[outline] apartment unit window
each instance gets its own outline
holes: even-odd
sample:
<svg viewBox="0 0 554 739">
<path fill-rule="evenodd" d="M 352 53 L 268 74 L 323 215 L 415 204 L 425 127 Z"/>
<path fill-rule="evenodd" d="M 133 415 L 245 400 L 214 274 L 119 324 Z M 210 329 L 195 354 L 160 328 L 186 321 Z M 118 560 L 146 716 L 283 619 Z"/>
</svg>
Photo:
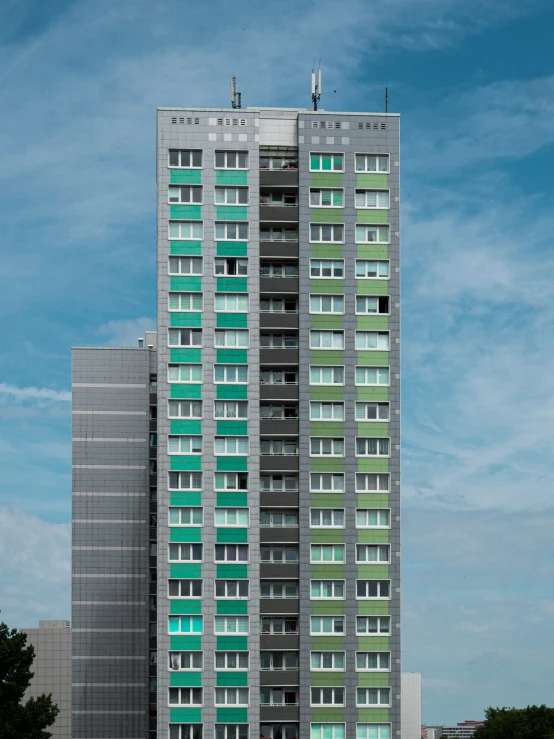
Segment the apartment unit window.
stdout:
<svg viewBox="0 0 554 739">
<path fill-rule="evenodd" d="M 390 627 L 391 625 L 390 616 L 357 616 L 356 621 L 356 631 L 357 635 L 390 635 L 391 631 Z"/>
<path fill-rule="evenodd" d="M 230 151 L 215 151 L 215 169 L 248 169 L 248 152 Z"/>
<path fill-rule="evenodd" d="M 186 168 L 202 168 L 202 150 L 173 150 L 169 149 L 169 167 Z"/>
<path fill-rule="evenodd" d="M 263 528 L 298 528 L 298 509 L 262 509 L 260 512 L 260 526 Z"/>
<path fill-rule="evenodd" d="M 260 156 L 259 165 L 260 169 L 270 169 L 274 170 L 287 169 L 298 169 L 298 161 L 296 156 L 269 155 L 267 156 Z"/>
<path fill-rule="evenodd" d="M 195 598 L 202 597 L 202 580 L 198 579 L 170 579 L 168 582 L 168 598 Z"/>
<path fill-rule="evenodd" d="M 279 706 L 286 705 L 291 706 L 298 705 L 298 689 L 293 687 L 289 688 L 260 687 L 260 704 L 263 705 Z"/>
<path fill-rule="evenodd" d="M 184 293 L 170 292 L 169 294 L 168 307 L 169 311 L 178 311 L 185 312 L 202 311 L 203 307 L 203 298 L 202 293 Z"/>
<path fill-rule="evenodd" d="M 283 313 L 296 314 L 298 311 L 298 306 L 296 298 L 266 298 L 260 300 L 260 312 L 265 313 Z"/>
<path fill-rule="evenodd" d="M 169 488 L 172 490 L 202 490 L 202 472 L 169 472 Z"/>
<path fill-rule="evenodd" d="M 172 400 L 168 400 L 168 418 L 202 418 L 202 401 Z"/>
<path fill-rule="evenodd" d="M 249 728 L 248 724 L 215 724 L 215 739 L 248 739 L 249 733 Z"/>
<path fill-rule="evenodd" d="M 249 623 L 248 616 L 215 616 L 214 623 L 214 628 L 215 634 L 248 634 L 249 630 Z"/>
<path fill-rule="evenodd" d="M 298 476 L 291 474 L 262 474 L 260 477 L 260 490 L 264 492 L 273 491 L 298 491 Z"/>
<path fill-rule="evenodd" d="M 169 634 L 203 634 L 203 616 L 168 616 Z"/>
<path fill-rule="evenodd" d="M 229 348 L 248 348 L 249 344 L 249 334 L 248 330 L 225 329 L 223 330 L 215 330 L 215 347 L 220 348 L 224 347 Z"/>
<path fill-rule="evenodd" d="M 298 242 L 298 231 L 296 228 L 276 227 L 260 227 L 259 238 L 261 242 L 278 242 L 282 241 L 293 242 Z"/>
<path fill-rule="evenodd" d="M 384 331 L 380 332 L 374 331 L 357 331 L 355 336 L 356 350 L 389 350 L 389 331 Z"/>
<path fill-rule="evenodd" d="M 240 652 L 229 652 L 222 651 L 218 652 L 215 652 L 215 670 L 249 670 L 249 652 L 244 651 Z"/>
<path fill-rule="evenodd" d="M 356 512 L 356 528 L 390 528 L 390 509 L 358 509 Z"/>
<path fill-rule="evenodd" d="M 388 279 L 390 275 L 390 268 L 388 260 L 356 260 L 356 278 L 381 279 Z"/>
<path fill-rule="evenodd" d="M 345 617 L 341 615 L 339 616 L 310 616 L 310 631 L 311 635 L 323 635 L 344 634 Z"/>
<path fill-rule="evenodd" d="M 248 294 L 216 293 L 215 298 L 215 303 L 214 308 L 215 312 L 248 312 L 249 308 L 249 299 Z"/>
<path fill-rule="evenodd" d="M 214 367 L 214 383 L 235 384 L 248 384 L 248 366 L 242 365 L 230 365 L 216 364 Z"/>
<path fill-rule="evenodd" d="M 344 474 L 340 473 L 310 473 L 310 490 L 316 492 L 344 492 Z"/>
<path fill-rule="evenodd" d="M 391 724 L 363 723 L 358 723 L 357 726 L 356 733 L 357 739 L 391 739 Z"/>
<path fill-rule="evenodd" d="M 355 384 L 358 386 L 389 386 L 389 367 L 367 367 L 357 366 L 355 372 Z"/>
<path fill-rule="evenodd" d="M 249 523 L 249 510 L 246 508 L 215 508 L 215 525 L 223 527 L 248 527 Z"/>
<path fill-rule="evenodd" d="M 215 205 L 247 205 L 249 201 L 248 194 L 248 187 L 215 187 Z"/>
<path fill-rule="evenodd" d="M 389 225 L 365 225 L 356 225 L 355 234 L 355 239 L 356 243 L 378 243 L 385 244 L 389 243 Z"/>
<path fill-rule="evenodd" d="M 216 400 L 214 404 L 215 412 L 215 419 L 247 419 L 248 415 L 248 401 L 218 401 Z"/>
<path fill-rule="evenodd" d="M 310 313 L 315 314 L 344 314 L 344 295 L 310 295 Z"/>
<path fill-rule="evenodd" d="M 215 580 L 215 597 L 218 599 L 248 599 L 249 595 L 249 580 Z"/>
<path fill-rule="evenodd" d="M 344 260 L 324 260 L 310 259 L 310 274 L 311 278 L 324 279 L 343 279 L 344 275 Z"/>
<path fill-rule="evenodd" d="M 202 454 L 202 436 L 168 436 L 168 452 L 170 455 L 175 454 Z"/>
<path fill-rule="evenodd" d="M 344 349 L 344 331 L 320 330 L 310 330 L 310 349 L 324 349 L 340 350 Z"/>
<path fill-rule="evenodd" d="M 310 739 L 345 739 L 345 724 L 319 723 L 312 723 L 311 728 Z"/>
<path fill-rule="evenodd" d="M 216 472 L 214 475 L 214 484 L 215 490 L 238 491 L 248 490 L 248 473 L 236 472 Z"/>
<path fill-rule="evenodd" d="M 297 617 L 289 617 L 285 618 L 279 617 L 265 617 L 261 619 L 261 634 L 290 635 L 298 633 L 298 621 Z"/>
<path fill-rule="evenodd" d="M 268 369 L 262 369 L 260 372 L 260 384 L 265 384 L 278 385 L 287 384 L 294 385 L 298 384 L 298 374 L 296 370 Z"/>
<path fill-rule="evenodd" d="M 191 364 L 178 364 L 173 365 L 168 365 L 168 382 L 185 383 L 198 383 L 202 382 L 202 365 L 198 364 L 197 365 Z"/>
<path fill-rule="evenodd" d="M 203 237 L 203 224 L 199 221 L 169 221 L 169 239 L 176 240 L 201 240 Z"/>
<path fill-rule="evenodd" d="M 361 707 L 370 706 L 390 706 L 390 688 L 357 688 L 356 695 L 356 705 Z"/>
<path fill-rule="evenodd" d="M 312 401 L 310 404 L 310 420 L 317 421 L 344 421 L 344 402 L 326 402 Z"/>
<path fill-rule="evenodd" d="M 356 580 L 356 595 L 357 599 L 382 599 L 386 600 L 390 599 L 390 580 Z"/>
<path fill-rule="evenodd" d="M 296 440 L 278 439 L 260 439 L 260 455 L 279 456 L 294 456 L 298 455 L 298 443 Z"/>
<path fill-rule="evenodd" d="M 387 458 L 390 454 L 390 439 L 386 438 L 376 438 L 358 437 L 356 440 L 356 456 L 363 457 L 377 457 L 382 456 Z"/>
<path fill-rule="evenodd" d="M 203 562 L 203 544 L 199 543 L 169 543 L 168 548 L 169 562 Z"/>
<path fill-rule="evenodd" d="M 196 204 L 202 204 L 202 186 L 169 186 L 169 203 Z"/>
<path fill-rule="evenodd" d="M 297 599 L 299 595 L 298 581 L 282 581 L 269 580 L 269 581 L 260 581 L 260 589 L 261 597 L 267 599 Z"/>
<path fill-rule="evenodd" d="M 310 385 L 344 385 L 344 367 L 340 366 L 310 366 Z"/>
<path fill-rule="evenodd" d="M 389 421 L 389 403 L 385 402 L 384 403 L 366 402 L 357 402 L 355 410 L 356 420 L 361 421 Z"/>
<path fill-rule="evenodd" d="M 356 652 L 356 671 L 390 671 L 390 652 Z"/>
<path fill-rule="evenodd" d="M 389 190 L 356 190 L 355 195 L 355 207 L 359 209 L 388 209 L 390 204 Z"/>
<path fill-rule="evenodd" d="M 325 508 L 319 509 L 315 508 L 310 510 L 310 528 L 344 528 L 344 509 L 331 509 Z"/>
<path fill-rule="evenodd" d="M 385 473 L 356 473 L 356 492 L 389 492 L 389 475 Z"/>
<path fill-rule="evenodd" d="M 249 450 L 249 440 L 247 436 L 235 437 L 228 436 L 230 437 L 215 437 L 214 442 L 214 453 L 218 456 L 232 456 L 248 454 Z"/>
<path fill-rule="evenodd" d="M 218 241 L 238 241 L 236 240 L 244 241 L 248 240 L 248 223 L 242 222 L 220 222 L 215 224 L 215 239 Z"/>
<path fill-rule="evenodd" d="M 168 342 L 170 347 L 193 346 L 202 346 L 202 329 L 170 329 L 168 331 Z"/>
<path fill-rule="evenodd" d="M 339 652 L 327 651 L 313 651 L 311 654 L 311 671 L 345 671 L 345 653 L 340 651 Z"/>
<path fill-rule="evenodd" d="M 199 651 L 193 652 L 177 651 L 175 652 L 169 652 L 169 669 L 174 670 L 199 670 L 203 669 L 203 652 Z"/>
<path fill-rule="evenodd" d="M 310 242 L 315 243 L 323 242 L 344 243 L 344 224 L 310 224 Z"/>
<path fill-rule="evenodd" d="M 356 315 L 388 315 L 390 312 L 390 301 L 389 296 L 357 296 L 356 297 Z"/>
<path fill-rule="evenodd" d="M 376 544 L 358 544 L 356 547 L 356 563 L 362 564 L 365 563 L 373 564 L 378 563 L 390 563 L 390 545 Z"/>
<path fill-rule="evenodd" d="M 175 257 L 169 257 L 169 275 L 202 275 L 202 258 L 188 257 Z M 199 297 L 202 297 L 200 293 Z"/>
<path fill-rule="evenodd" d="M 297 670 L 299 663 L 299 657 L 297 652 L 285 652 L 280 651 L 276 652 L 260 652 L 260 660 L 261 670 L 285 671 L 288 670 Z"/>
<path fill-rule="evenodd" d="M 215 706 L 247 706 L 249 702 L 249 688 L 215 688 Z"/>
<path fill-rule="evenodd" d="M 323 189 L 310 188 L 310 203 L 311 207 L 342 207 L 344 203 L 343 189 L 339 189 L 321 188 Z"/>
<path fill-rule="evenodd" d="M 310 153 L 310 171 L 329 171 L 344 172 L 344 155 L 342 154 Z"/>
<path fill-rule="evenodd" d="M 356 172 L 385 173 L 389 173 L 389 155 L 367 154 L 356 154 L 355 159 L 355 166 Z"/>
<path fill-rule="evenodd" d="M 261 562 L 280 564 L 294 564 L 298 563 L 298 548 L 292 546 L 270 545 L 262 545 L 260 548 Z"/>
<path fill-rule="evenodd" d="M 345 544 L 312 544 L 310 550 L 310 561 L 313 563 L 344 563 L 345 559 Z"/>
<path fill-rule="evenodd" d="M 263 262 L 260 267 L 260 274 L 262 277 L 279 278 L 298 278 L 298 268 L 296 263 L 283 263 Z"/>
<path fill-rule="evenodd" d="M 298 336 L 294 333 L 260 333 L 260 348 L 298 348 Z"/>
<path fill-rule="evenodd" d="M 216 257 L 214 260 L 214 274 L 217 276 L 248 276 L 248 259 L 230 257 L 220 258 Z"/>
<path fill-rule="evenodd" d="M 312 437 L 310 440 L 310 456 L 343 457 L 344 455 L 344 438 L 316 437 Z"/>
<path fill-rule="evenodd" d="M 344 580 L 311 580 L 311 600 L 322 599 L 344 599 L 345 585 Z"/>
<path fill-rule="evenodd" d="M 276 419 L 294 419 L 298 418 L 298 408 L 295 403 L 289 404 L 276 403 L 272 404 L 266 403 L 260 404 L 260 417 L 263 419 L 271 418 Z"/>
<path fill-rule="evenodd" d="M 202 724 L 169 724 L 169 739 L 202 739 L 203 735 L 203 728 Z"/>
<path fill-rule="evenodd" d="M 203 525 L 203 507 L 169 507 L 169 525 L 194 526 Z"/>
<path fill-rule="evenodd" d="M 203 697 L 203 688 L 188 688 L 169 688 L 169 705 L 202 705 Z"/>
<path fill-rule="evenodd" d="M 311 706 L 340 706 L 344 705 L 344 687 L 311 687 Z"/>
</svg>

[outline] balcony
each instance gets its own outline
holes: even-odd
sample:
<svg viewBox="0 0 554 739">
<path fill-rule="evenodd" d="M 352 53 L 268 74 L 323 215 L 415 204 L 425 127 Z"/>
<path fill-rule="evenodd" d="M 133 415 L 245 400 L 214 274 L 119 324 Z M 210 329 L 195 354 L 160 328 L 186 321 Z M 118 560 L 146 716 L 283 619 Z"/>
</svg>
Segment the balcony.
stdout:
<svg viewBox="0 0 554 739">
<path fill-rule="evenodd" d="M 299 288 L 299 281 L 298 277 L 274 277 L 260 276 L 260 293 L 276 293 L 280 295 L 289 293 L 298 294 Z"/>
<path fill-rule="evenodd" d="M 299 247 L 298 242 L 270 241 L 260 241 L 260 256 L 263 257 L 289 258 L 293 259 L 297 259 L 299 255 Z"/>
<path fill-rule="evenodd" d="M 280 670 L 270 669 L 272 670 L 260 670 L 260 684 L 263 685 L 273 686 L 292 685 L 299 685 L 299 672 L 298 667 L 294 669 Z"/>
<path fill-rule="evenodd" d="M 260 364 L 278 365 L 289 364 L 294 364 L 298 365 L 299 352 L 298 348 L 261 348 L 259 352 L 260 360 Z"/>
<path fill-rule="evenodd" d="M 262 527 L 260 530 L 260 543 L 288 543 L 293 544 L 299 542 L 299 527 Z"/>
<path fill-rule="evenodd" d="M 260 614 L 265 615 L 293 615 L 299 613 L 299 599 L 290 599 L 262 598 L 260 601 Z"/>
<path fill-rule="evenodd" d="M 267 562 L 260 562 L 260 578 L 299 578 L 299 563 Z M 283 613 L 295 613 L 296 611 L 287 610 Z M 285 602 L 289 602 L 286 599 Z"/>
<path fill-rule="evenodd" d="M 270 491 L 260 491 L 260 506 L 267 507 L 283 506 L 284 507 L 297 507 L 299 503 L 299 493 L 295 491 L 276 492 Z"/>
<path fill-rule="evenodd" d="M 261 705 L 260 708 L 260 721 L 266 722 L 271 721 L 279 722 L 298 721 L 299 719 L 299 707 L 290 705 L 271 706 Z"/>
<path fill-rule="evenodd" d="M 274 186 L 279 187 L 298 187 L 298 169 L 291 168 L 285 169 L 278 169 L 260 168 L 259 176 L 260 182 L 260 187 L 270 187 Z"/>
<path fill-rule="evenodd" d="M 299 459 L 298 455 L 260 455 L 260 471 L 289 471 L 294 472 L 299 470 Z"/>
<path fill-rule="evenodd" d="M 289 384 L 281 383 L 279 384 L 260 384 L 260 400 L 299 400 L 299 384 Z"/>
<path fill-rule="evenodd" d="M 298 205 L 281 205 L 269 204 L 263 203 L 260 199 L 259 214 L 260 222 L 293 222 L 297 223 L 299 219 L 299 212 Z"/>
<path fill-rule="evenodd" d="M 297 312 L 260 312 L 260 328 L 263 329 L 267 328 L 290 329 L 297 329 L 299 325 L 299 316 Z"/>
<path fill-rule="evenodd" d="M 261 634 L 260 639 L 260 650 L 299 650 L 299 637 L 298 633 L 295 634 L 289 633 L 287 634 Z"/>
<path fill-rule="evenodd" d="M 298 436 L 299 432 L 299 423 L 298 419 L 271 418 L 262 418 L 260 421 L 260 434 L 263 435 L 279 436 L 284 435 L 294 435 Z"/>
</svg>

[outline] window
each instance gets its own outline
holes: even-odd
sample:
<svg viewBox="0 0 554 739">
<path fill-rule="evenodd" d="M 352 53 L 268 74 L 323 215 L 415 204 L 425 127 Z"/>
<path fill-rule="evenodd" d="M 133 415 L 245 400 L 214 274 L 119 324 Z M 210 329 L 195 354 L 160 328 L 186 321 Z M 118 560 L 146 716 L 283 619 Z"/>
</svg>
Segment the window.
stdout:
<svg viewBox="0 0 554 739">
<path fill-rule="evenodd" d="M 195 688 L 187 687 L 185 688 L 169 688 L 169 705 L 202 705 L 203 701 L 203 688 Z"/>
<path fill-rule="evenodd" d="M 294 403 L 287 404 L 279 403 L 262 403 L 260 406 L 260 417 L 263 419 L 271 418 L 276 419 L 294 419 L 298 418 L 298 406 Z"/>
<path fill-rule="evenodd" d="M 264 562 L 278 564 L 296 564 L 298 561 L 298 548 L 293 546 L 271 545 L 261 545 L 260 550 L 261 562 Z"/>
<path fill-rule="evenodd" d="M 249 523 L 249 510 L 246 508 L 215 508 L 215 526 L 228 527 L 248 527 Z"/>
<path fill-rule="evenodd" d="M 202 724 L 169 724 L 169 739 L 202 739 L 203 735 L 203 728 Z"/>
<path fill-rule="evenodd" d="M 312 544 L 310 551 L 310 561 L 313 563 L 344 563 L 345 559 L 345 544 Z"/>
<path fill-rule="evenodd" d="M 340 473 L 310 473 L 310 490 L 316 492 L 344 492 L 344 474 Z"/>
<path fill-rule="evenodd" d="M 260 333 L 260 348 L 298 348 L 298 336 L 294 333 L 277 333 Z"/>
<path fill-rule="evenodd" d="M 214 475 L 214 484 L 215 490 L 240 491 L 248 489 L 248 473 L 227 472 L 223 473 L 217 471 Z"/>
<path fill-rule="evenodd" d="M 344 295 L 310 295 L 310 314 L 344 314 Z"/>
<path fill-rule="evenodd" d="M 356 697 L 356 706 L 390 706 L 390 688 L 374 688 L 357 688 Z"/>
<path fill-rule="evenodd" d="M 260 512 L 260 526 L 263 528 L 298 528 L 298 509 L 262 509 Z"/>
<path fill-rule="evenodd" d="M 265 313 L 283 313 L 296 314 L 298 311 L 298 306 L 296 298 L 264 298 L 260 300 L 260 312 Z"/>
<path fill-rule="evenodd" d="M 215 724 L 215 739 L 248 739 L 249 733 L 249 724 Z"/>
<path fill-rule="evenodd" d="M 202 258 L 188 257 L 169 257 L 169 275 L 202 275 Z M 202 297 L 200 293 L 200 298 Z"/>
<path fill-rule="evenodd" d="M 311 599 L 314 600 L 321 599 L 325 600 L 330 599 L 344 599 L 345 587 L 344 580 L 311 580 Z"/>
<path fill-rule="evenodd" d="M 168 331 L 168 343 L 170 347 L 193 346 L 202 346 L 202 329 L 169 329 Z"/>
<path fill-rule="evenodd" d="M 237 705 L 247 706 L 249 702 L 249 688 L 215 688 L 215 705 L 218 706 L 239 706 Z"/>
<path fill-rule="evenodd" d="M 356 278 L 383 279 L 388 279 L 390 275 L 389 260 L 356 260 Z"/>
<path fill-rule="evenodd" d="M 310 385 L 344 385 L 344 367 L 340 366 L 310 366 Z"/>
<path fill-rule="evenodd" d="M 249 296 L 245 294 L 222 293 L 218 294 L 216 292 L 215 299 L 215 303 L 214 308 L 215 312 L 248 312 L 249 308 Z"/>
<path fill-rule="evenodd" d="M 215 347 L 220 348 L 224 347 L 229 348 L 248 348 L 249 344 L 249 334 L 248 330 L 243 330 L 229 329 L 219 330 L 215 329 Z"/>
<path fill-rule="evenodd" d="M 298 278 L 298 267 L 296 263 L 281 263 L 265 262 L 260 265 L 260 274 L 262 277 L 277 278 Z"/>
<path fill-rule="evenodd" d="M 377 474 L 373 473 L 356 473 L 356 492 L 389 492 L 389 475 L 384 473 Z"/>
<path fill-rule="evenodd" d="M 298 169 L 298 161 L 296 156 L 271 155 L 260 156 L 259 165 L 261 169 Z"/>
<path fill-rule="evenodd" d="M 168 307 L 169 311 L 179 311 L 183 312 L 202 311 L 203 307 L 203 298 L 202 293 L 187 293 L 169 292 Z"/>
<path fill-rule="evenodd" d="M 344 438 L 316 437 L 312 437 L 310 440 L 310 456 L 325 456 L 344 457 Z"/>
<path fill-rule="evenodd" d="M 314 243 L 323 242 L 344 243 L 344 224 L 310 224 L 310 242 Z"/>
<path fill-rule="evenodd" d="M 388 209 L 390 205 L 389 190 L 356 190 L 355 195 L 355 207 L 359 209 Z"/>
<path fill-rule="evenodd" d="M 344 275 L 344 260 L 328 260 L 310 259 L 310 277 L 320 279 L 343 279 Z"/>
<path fill-rule="evenodd" d="M 259 240 L 262 242 L 274 242 L 279 241 L 298 242 L 298 230 L 295 228 L 271 227 L 265 227 L 261 226 L 259 233 Z M 270 275 L 273 276 L 291 276 L 289 275 Z"/>
<path fill-rule="evenodd" d="M 356 512 L 356 528 L 390 528 L 390 509 L 358 509 Z"/>
<path fill-rule="evenodd" d="M 235 241 L 237 240 L 244 241 L 248 240 L 248 223 L 242 222 L 220 222 L 215 224 L 215 237 L 216 241 Z"/>
<path fill-rule="evenodd" d="M 202 436 L 168 436 L 168 454 L 202 454 Z"/>
<path fill-rule="evenodd" d="M 310 404 L 310 420 L 315 421 L 344 421 L 344 402 L 324 402 L 312 401 Z"/>
<path fill-rule="evenodd" d="M 356 599 L 390 599 L 390 580 L 356 580 Z"/>
<path fill-rule="evenodd" d="M 357 723 L 357 739 L 391 739 L 391 725 L 387 724 L 367 723 L 368 724 Z"/>
<path fill-rule="evenodd" d="M 380 243 L 385 244 L 389 243 L 389 225 L 365 225 L 356 225 L 355 238 L 356 243 Z"/>
<path fill-rule="evenodd" d="M 195 526 L 199 526 L 203 525 L 203 507 L 169 507 L 169 525 Z"/>
<path fill-rule="evenodd" d="M 214 258 L 214 274 L 217 276 L 248 276 L 248 259 L 231 257 L 221 258 Z"/>
<path fill-rule="evenodd" d="M 356 623 L 357 635 L 390 635 L 391 631 L 390 627 L 391 625 L 390 616 L 358 616 L 356 619 Z"/>
<path fill-rule="evenodd" d="M 310 171 L 333 171 L 344 172 L 344 154 L 340 154 L 310 153 Z"/>
<path fill-rule="evenodd" d="M 214 405 L 215 411 L 215 419 L 221 419 L 225 418 L 232 419 L 246 419 L 248 416 L 248 405 L 247 401 L 218 401 L 216 400 Z"/>
<path fill-rule="evenodd" d="M 326 651 L 318 652 L 311 652 L 311 671 L 320 671 L 324 670 L 335 671 L 345 671 L 345 653 L 340 651 L 338 652 Z"/>
<path fill-rule="evenodd" d="M 169 489 L 174 490 L 202 490 L 202 472 L 169 472 Z"/>
<path fill-rule="evenodd" d="M 215 580 L 215 598 L 220 599 L 247 599 L 249 596 L 249 580 Z"/>
<path fill-rule="evenodd" d="M 203 224 L 199 221 L 169 221 L 169 239 L 176 240 L 198 240 L 203 238 Z"/>
<path fill-rule="evenodd" d="M 282 706 L 284 705 L 293 706 L 298 705 L 298 688 L 294 687 L 283 688 L 279 687 L 260 687 L 260 705 Z"/>
<path fill-rule="evenodd" d="M 389 421 L 389 403 L 357 402 L 356 405 L 356 420 L 361 421 Z"/>
<path fill-rule="evenodd" d="M 260 384 L 267 384 L 276 385 L 287 384 L 294 385 L 298 384 L 298 373 L 294 370 L 272 369 L 262 369 L 260 372 Z"/>
<path fill-rule="evenodd" d="M 202 401 L 190 401 L 168 400 L 168 418 L 202 418 Z"/>
<path fill-rule="evenodd" d="M 389 315 L 390 311 L 390 301 L 389 296 L 374 296 L 370 297 L 357 295 L 356 298 L 356 315 Z"/>
<path fill-rule="evenodd" d="M 196 204 L 202 204 L 202 186 L 193 186 L 187 185 L 185 186 L 169 186 L 169 203 Z"/>
<path fill-rule="evenodd" d="M 294 456 L 298 455 L 298 443 L 295 439 L 290 440 L 286 439 L 260 439 L 260 455 L 281 456 Z"/>
<path fill-rule="evenodd" d="M 203 634 L 203 616 L 168 616 L 169 634 Z"/>
<path fill-rule="evenodd" d="M 271 207 L 275 206 L 284 207 L 294 207 L 298 205 L 297 197 L 295 192 L 279 191 L 267 192 L 269 191 L 260 191 L 259 204 L 262 206 L 267 206 Z"/>
<path fill-rule="evenodd" d="M 344 634 L 345 617 L 341 615 L 342 616 L 311 616 L 310 623 L 310 631 L 311 635 L 321 635 Z"/>
<path fill-rule="evenodd" d="M 260 660 L 261 670 L 272 670 L 276 671 L 297 670 L 299 665 L 299 657 L 298 652 L 288 652 L 278 651 L 276 652 L 260 652 Z"/>
<path fill-rule="evenodd" d="M 218 456 L 231 455 L 237 455 L 248 454 L 249 450 L 249 439 L 247 436 L 235 437 L 228 436 L 230 437 L 215 437 L 214 444 L 214 454 Z"/>
<path fill-rule="evenodd" d="M 215 169 L 248 169 L 248 152 L 226 151 L 215 151 Z"/>
<path fill-rule="evenodd" d="M 310 349 L 329 349 L 340 350 L 344 349 L 344 331 L 322 330 L 310 330 Z"/>
<path fill-rule="evenodd" d="M 203 562 L 203 545 L 200 543 L 170 543 L 168 546 L 168 558 L 169 562 Z"/>
<path fill-rule="evenodd" d="M 215 205 L 246 205 L 249 203 L 248 192 L 248 187 L 215 187 Z"/>
<path fill-rule="evenodd" d="M 230 365 L 216 364 L 214 367 L 214 383 L 235 384 L 248 384 L 248 366 L 244 365 Z"/>
<path fill-rule="evenodd" d="M 298 479 L 297 475 L 291 474 L 262 474 L 260 477 L 260 489 L 262 492 L 273 491 L 298 491 Z"/>
<path fill-rule="evenodd" d="M 177 651 L 175 652 L 169 652 L 169 669 L 174 670 L 199 670 L 203 669 L 203 652 L 199 651 L 195 652 Z"/>
<path fill-rule="evenodd" d="M 356 652 L 356 671 L 390 671 L 390 652 Z"/>
<path fill-rule="evenodd" d="M 356 154 L 355 159 L 355 166 L 356 172 L 387 173 L 389 172 L 389 154 L 382 155 L 372 154 Z"/>
<path fill-rule="evenodd" d="M 390 439 L 386 438 L 372 438 L 358 437 L 356 440 L 356 456 L 375 457 L 381 456 L 388 457 L 390 454 Z"/>
<path fill-rule="evenodd" d="M 357 366 L 355 372 L 355 384 L 358 386 L 389 386 L 389 367 L 363 367 Z"/>
<path fill-rule="evenodd" d="M 336 706 L 340 706 L 344 705 L 344 687 L 311 687 L 311 706 L 328 706 L 332 705 Z"/>
<path fill-rule="evenodd" d="M 298 588 L 299 588 L 297 581 L 283 581 L 269 580 L 269 581 L 260 581 L 260 588 L 261 598 L 270 599 L 297 599 L 299 596 Z"/>
<path fill-rule="evenodd" d="M 331 509 L 324 508 L 320 509 L 311 509 L 310 514 L 310 528 L 344 528 L 344 509 Z"/>
<path fill-rule="evenodd" d="M 168 382 L 191 383 L 197 383 L 202 382 L 202 365 L 198 364 L 197 365 L 191 364 L 168 365 Z"/>
<path fill-rule="evenodd" d="M 356 563 L 367 563 L 371 564 L 378 563 L 390 563 L 390 545 L 376 544 L 358 544 L 356 547 Z"/>
<path fill-rule="evenodd" d="M 310 207 L 342 207 L 344 203 L 343 193 L 343 189 L 330 189 L 328 188 L 320 189 L 310 188 Z"/>
<path fill-rule="evenodd" d="M 214 634 L 249 634 L 249 623 L 248 616 L 215 616 L 214 623 Z"/>
<path fill-rule="evenodd" d="M 356 331 L 356 350 L 390 350 L 389 339 L 389 331 L 384 331 L 380 332 L 376 331 Z"/>
<path fill-rule="evenodd" d="M 298 618 L 293 616 L 284 618 L 280 617 L 265 617 L 261 619 L 261 634 L 271 634 L 290 635 L 298 633 Z"/>
<path fill-rule="evenodd" d="M 198 579 L 168 579 L 168 598 L 197 598 L 202 597 L 202 580 Z"/>
<path fill-rule="evenodd" d="M 186 168 L 202 168 L 202 151 L 196 150 L 173 150 L 169 149 L 169 167 Z"/>
<path fill-rule="evenodd" d="M 222 651 L 218 652 L 215 652 L 215 670 L 249 670 L 249 652 L 245 651 L 237 652 L 229 652 Z"/>
</svg>

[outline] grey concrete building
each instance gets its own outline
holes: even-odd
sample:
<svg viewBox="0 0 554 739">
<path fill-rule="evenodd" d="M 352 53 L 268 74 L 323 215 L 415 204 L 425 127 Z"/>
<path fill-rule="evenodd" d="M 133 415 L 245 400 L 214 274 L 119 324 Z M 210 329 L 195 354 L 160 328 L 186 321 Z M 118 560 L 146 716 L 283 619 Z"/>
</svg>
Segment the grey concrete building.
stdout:
<svg viewBox="0 0 554 739">
<path fill-rule="evenodd" d="M 54 725 L 49 730 L 52 734 L 52 739 L 71 739 L 71 631 L 67 620 L 39 620 L 39 628 L 22 628 L 18 630 L 27 634 L 27 643 L 32 644 L 35 650 L 35 658 L 31 669 L 35 674 L 25 695 L 25 700 L 44 694 L 52 694 L 52 700 L 60 709 Z"/>
<path fill-rule="evenodd" d="M 402 727 L 402 739 L 422 739 L 421 706 L 422 699 L 421 678 L 421 673 L 402 673 L 401 678 Z"/>
</svg>

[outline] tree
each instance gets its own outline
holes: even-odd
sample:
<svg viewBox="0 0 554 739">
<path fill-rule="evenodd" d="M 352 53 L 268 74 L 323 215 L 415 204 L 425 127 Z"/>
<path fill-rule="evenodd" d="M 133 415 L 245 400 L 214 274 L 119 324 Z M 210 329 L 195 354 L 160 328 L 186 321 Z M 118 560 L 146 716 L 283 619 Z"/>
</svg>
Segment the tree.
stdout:
<svg viewBox="0 0 554 739">
<path fill-rule="evenodd" d="M 511 708 L 494 708 L 490 707 L 486 710 L 484 726 L 476 730 L 474 734 L 474 739 L 554 739 L 554 708 L 549 708 L 545 705 L 537 706 L 533 705 L 523 709 Z"/>
<path fill-rule="evenodd" d="M 22 700 L 34 674 L 30 669 L 35 656 L 35 651 L 32 645 L 27 646 L 27 635 L 14 629 L 10 630 L 5 623 L 0 623 L 0 739 L 50 739 L 52 734 L 45 730 L 53 724 L 59 711 L 58 707 L 52 703 L 51 694 L 47 695 L 43 694 L 24 703 Z"/>
</svg>

